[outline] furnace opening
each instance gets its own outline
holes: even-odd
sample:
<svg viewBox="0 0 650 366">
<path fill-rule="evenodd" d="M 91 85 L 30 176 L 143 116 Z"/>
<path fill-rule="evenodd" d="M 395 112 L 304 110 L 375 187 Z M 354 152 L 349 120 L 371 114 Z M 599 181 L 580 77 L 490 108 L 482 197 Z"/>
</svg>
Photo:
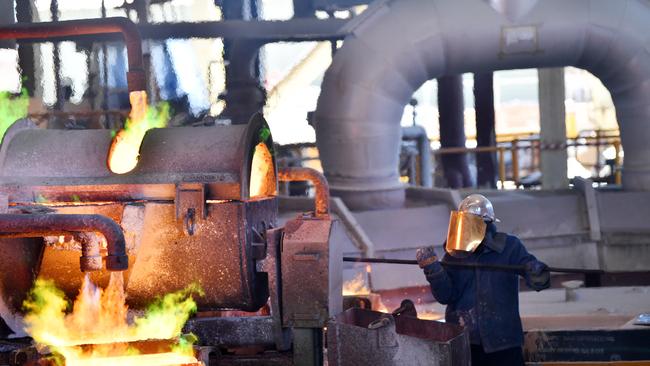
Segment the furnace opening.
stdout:
<svg viewBox="0 0 650 366">
<path fill-rule="evenodd" d="M 249 190 L 250 194 L 250 198 L 257 198 L 277 195 L 276 178 L 274 167 L 273 157 L 266 143 L 260 142 L 255 147 L 251 166 L 250 183 Z"/>
</svg>

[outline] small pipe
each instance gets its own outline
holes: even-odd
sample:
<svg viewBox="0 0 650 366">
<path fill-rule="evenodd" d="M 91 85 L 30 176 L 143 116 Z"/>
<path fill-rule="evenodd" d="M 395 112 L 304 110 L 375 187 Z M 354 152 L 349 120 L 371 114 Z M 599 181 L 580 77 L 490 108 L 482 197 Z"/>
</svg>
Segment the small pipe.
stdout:
<svg viewBox="0 0 650 366">
<path fill-rule="evenodd" d="M 10 238 L 56 236 L 67 235 L 73 233 L 99 232 L 105 237 L 107 244 L 106 268 L 110 271 L 123 271 L 128 269 L 128 257 L 126 253 L 126 246 L 124 237 L 121 227 L 114 221 L 106 216 L 100 215 L 54 214 L 0 214 L 0 238 Z M 95 240 L 82 240 L 82 255 L 80 261 L 80 267 L 82 272 L 98 270 L 93 264 L 96 260 L 95 256 L 99 253 L 99 243 Z"/>
<path fill-rule="evenodd" d="M 422 126 L 414 125 L 415 126 L 403 127 L 402 130 L 402 135 L 403 139 L 412 140 L 416 140 L 420 159 L 419 159 L 421 186 L 429 188 L 433 187 L 432 161 L 430 143 L 426 131 Z"/>
<path fill-rule="evenodd" d="M 328 182 L 323 174 L 313 169 L 304 167 L 288 167 L 284 168 L 280 168 L 278 172 L 278 181 L 309 181 L 314 185 L 315 191 L 315 215 L 318 217 L 329 215 L 329 200 L 330 198 Z"/>
<path fill-rule="evenodd" d="M 19 23 L 4 25 L 0 25 L 0 39 L 28 40 L 33 39 L 41 40 L 76 35 L 90 35 L 119 33 L 123 36 L 126 46 L 128 58 L 128 65 L 127 80 L 129 92 L 146 90 L 146 86 L 140 33 L 136 25 L 126 17 L 111 17 L 107 18 L 72 20 L 55 22 Z"/>
<path fill-rule="evenodd" d="M 521 265 L 504 265 L 494 264 L 472 263 L 456 263 L 441 261 L 440 263 L 444 266 L 493 270 L 501 270 L 521 273 L 525 272 L 525 266 Z M 348 262 L 377 263 L 400 264 L 417 265 L 417 260 L 390 259 L 374 258 L 343 257 L 343 261 Z M 550 272 L 563 273 L 594 274 L 605 274 L 605 270 L 593 269 L 561 268 L 556 267 L 546 267 Z"/>
</svg>

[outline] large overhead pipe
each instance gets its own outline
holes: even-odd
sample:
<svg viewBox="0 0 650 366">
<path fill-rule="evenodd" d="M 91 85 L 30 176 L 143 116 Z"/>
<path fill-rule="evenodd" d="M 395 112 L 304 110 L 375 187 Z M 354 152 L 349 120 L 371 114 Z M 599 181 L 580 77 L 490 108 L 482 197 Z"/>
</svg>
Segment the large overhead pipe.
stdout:
<svg viewBox="0 0 650 366">
<path fill-rule="evenodd" d="M 127 18 L 121 17 L 108 17 L 110 18 L 72 20 L 56 22 L 26 23 L 18 23 L 10 25 L 0 25 L 0 40 L 45 40 L 76 35 L 91 35 L 119 33 L 123 36 L 127 51 L 129 69 L 127 73 L 128 92 L 146 90 L 146 83 L 144 69 L 140 34 L 136 25 Z"/>
<path fill-rule="evenodd" d="M 399 129 L 403 108 L 417 88 L 427 80 L 444 75 L 511 69 L 574 66 L 587 70 L 599 77 L 610 92 L 616 107 L 625 154 L 623 188 L 630 190 L 650 190 L 650 59 L 650 6 L 646 0 L 532 0 L 506 1 L 458 0 L 378 0 L 351 22 L 346 30 L 351 33 L 337 53 L 324 79 L 314 121 L 322 163 L 333 194 L 341 196 L 350 205 L 360 202 L 370 209 L 403 204 L 404 190 L 398 178 Z"/>
<path fill-rule="evenodd" d="M 56 236 L 80 233 L 100 232 L 107 241 L 106 269 L 110 271 L 123 271 L 128 269 L 128 259 L 125 241 L 121 227 L 114 221 L 106 216 L 98 215 L 64 214 L 0 214 L 0 238 L 14 238 L 33 237 Z M 80 259 L 80 268 L 82 272 L 101 270 L 101 258 L 96 258 L 99 254 L 99 242 L 90 240 L 82 240 L 82 255 Z"/>
</svg>

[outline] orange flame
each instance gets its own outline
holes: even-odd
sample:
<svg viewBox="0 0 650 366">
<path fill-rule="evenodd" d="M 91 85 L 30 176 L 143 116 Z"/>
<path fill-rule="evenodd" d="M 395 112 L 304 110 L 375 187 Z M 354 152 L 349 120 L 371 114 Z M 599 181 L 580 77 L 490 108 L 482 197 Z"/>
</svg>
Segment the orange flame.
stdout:
<svg viewBox="0 0 650 366">
<path fill-rule="evenodd" d="M 169 108 L 168 104 L 163 104 L 158 108 L 149 108 L 147 105 L 147 95 L 145 91 L 133 91 L 129 95 L 132 108 L 128 119 L 125 123 L 124 128 L 117 133 L 113 139 L 109 152 L 108 161 L 109 169 L 113 172 L 119 174 L 123 174 L 133 170 L 136 166 L 138 161 L 140 145 L 147 131 L 153 128 L 160 128 L 165 126 L 169 115 Z"/>
<path fill-rule="evenodd" d="M 358 273 L 354 279 L 344 282 L 343 287 L 343 296 L 366 295 L 370 295 L 371 291 L 366 285 L 362 273 Z"/>
<path fill-rule="evenodd" d="M 277 194 L 276 187 L 276 179 L 274 169 L 273 156 L 265 143 L 261 142 L 256 145 L 251 166 L 251 170 L 249 194 L 251 198 L 272 196 Z"/>
<path fill-rule="evenodd" d="M 171 365 L 200 364 L 193 355 L 192 344 L 180 336 L 182 327 L 196 307 L 190 295 L 200 290 L 193 288 L 167 295 L 152 305 L 143 316 L 136 316 L 129 322 L 122 272 L 111 273 L 108 286 L 103 290 L 95 286 L 86 274 L 79 294 L 72 307 L 72 311 L 67 314 L 68 303 L 63 293 L 50 281 L 38 279 L 24 306 L 27 311 L 25 318 L 26 330 L 34 340 L 64 358 L 66 366 L 77 365 Z M 138 350 L 128 344 L 133 341 L 152 340 L 179 340 L 170 348 L 155 354 L 138 355 Z"/>
</svg>

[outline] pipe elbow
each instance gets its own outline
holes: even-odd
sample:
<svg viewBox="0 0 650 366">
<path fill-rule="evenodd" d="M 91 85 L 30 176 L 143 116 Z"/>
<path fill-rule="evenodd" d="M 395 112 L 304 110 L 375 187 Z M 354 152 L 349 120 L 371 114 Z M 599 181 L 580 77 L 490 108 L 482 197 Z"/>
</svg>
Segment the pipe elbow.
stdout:
<svg viewBox="0 0 650 366">
<path fill-rule="evenodd" d="M 317 217 L 324 217 L 329 215 L 329 200 L 330 196 L 329 191 L 329 186 L 327 180 L 324 175 L 314 169 L 303 167 L 289 167 L 280 169 L 278 173 L 278 180 L 283 181 L 309 181 L 314 185 L 315 191 L 315 213 Z"/>
<path fill-rule="evenodd" d="M 107 244 L 106 269 L 109 271 L 123 271 L 128 269 L 128 256 L 126 253 L 126 242 L 121 227 L 116 222 L 109 218 L 101 215 L 89 215 L 93 224 L 91 225 L 105 237 Z"/>
<path fill-rule="evenodd" d="M 106 269 L 110 271 L 123 271 L 128 269 L 128 256 L 126 252 L 126 244 L 121 227 L 114 220 L 102 215 L 64 214 L 0 214 L 0 237 L 10 238 L 55 236 L 66 235 L 75 232 L 82 245 L 82 254 L 80 258 L 80 268 L 82 272 L 101 270 L 100 243 L 88 233 L 100 232 L 105 238 L 107 243 Z"/>
</svg>

